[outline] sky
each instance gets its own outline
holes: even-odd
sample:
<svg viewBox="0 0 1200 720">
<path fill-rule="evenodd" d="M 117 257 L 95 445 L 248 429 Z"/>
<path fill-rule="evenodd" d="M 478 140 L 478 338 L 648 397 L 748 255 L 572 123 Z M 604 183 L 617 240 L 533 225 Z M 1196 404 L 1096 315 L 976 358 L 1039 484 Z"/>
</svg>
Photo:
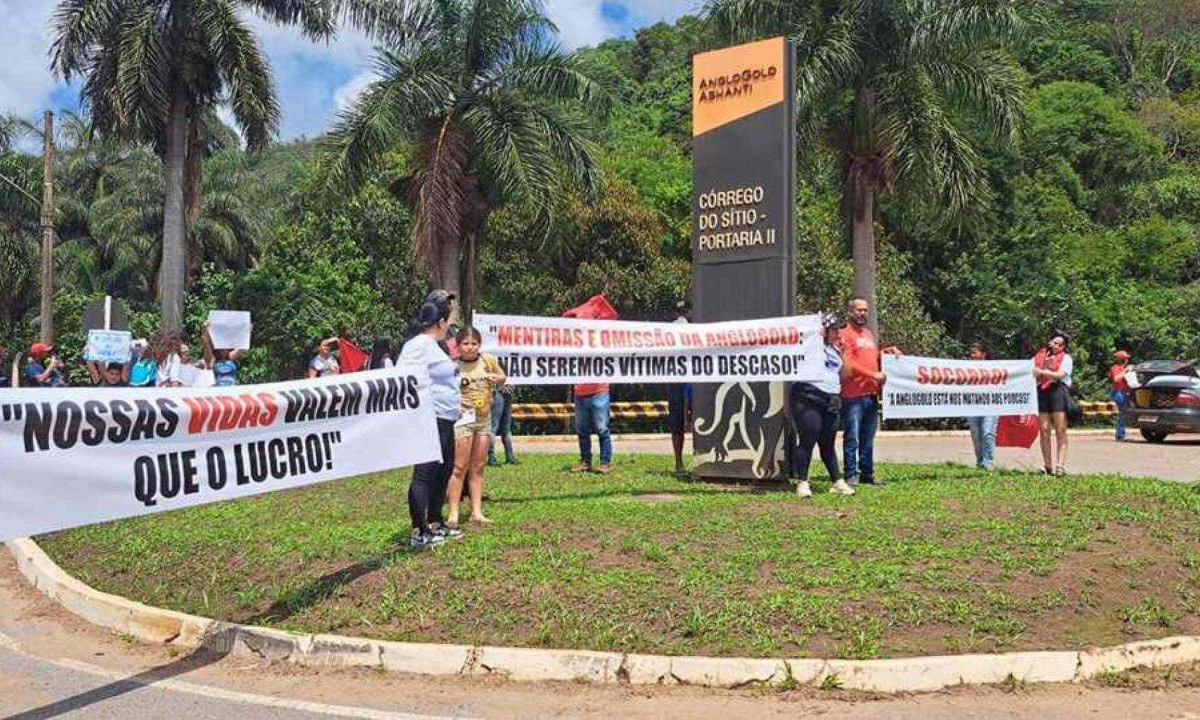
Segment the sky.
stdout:
<svg viewBox="0 0 1200 720">
<path fill-rule="evenodd" d="M 359 34 L 343 30 L 333 42 L 314 45 L 292 29 L 276 27 L 248 15 L 270 60 L 282 109 L 281 138 L 286 140 L 302 136 L 315 136 L 330 126 L 338 110 L 348 106 L 371 81 L 371 43 Z M 0 0 L 0 44 L 4 57 L 0 65 L 0 113 L 32 118 L 45 109 L 79 111 L 77 88 L 58 82 L 49 69 L 49 50 L 52 40 L 51 21 L 55 0 Z M 686 12 L 696 12 L 703 0 L 543 0 L 546 12 L 560 30 L 559 43 L 570 49 L 596 44 L 609 38 L 630 36 L 633 30 L 661 20 L 671 21 Z"/>
</svg>

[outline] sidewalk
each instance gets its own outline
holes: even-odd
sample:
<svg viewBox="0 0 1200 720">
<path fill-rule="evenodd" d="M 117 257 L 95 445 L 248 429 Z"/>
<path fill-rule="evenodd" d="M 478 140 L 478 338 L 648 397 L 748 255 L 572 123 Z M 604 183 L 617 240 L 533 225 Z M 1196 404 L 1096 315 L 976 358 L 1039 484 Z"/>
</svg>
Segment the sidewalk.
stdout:
<svg viewBox="0 0 1200 720">
<path fill-rule="evenodd" d="M 1156 477 L 1168 480 L 1193 483 L 1200 481 L 1200 438 L 1184 435 L 1163 444 L 1149 444 L 1139 438 L 1125 443 L 1115 443 L 1109 430 L 1081 430 L 1072 432 L 1067 471 L 1079 474 L 1115 474 L 1132 477 Z M 952 463 L 973 464 L 974 457 L 967 431 L 944 431 L 928 432 L 896 431 L 879 433 L 876 442 L 876 459 L 880 462 L 924 464 Z M 633 434 L 614 436 L 614 452 L 671 455 L 670 436 L 665 434 Z M 549 453 L 575 452 L 578 446 L 574 436 L 522 436 L 513 438 L 518 452 Z M 997 452 L 997 465 L 1005 469 L 1035 471 L 1041 467 L 1040 451 L 1036 445 L 1030 450 L 1000 448 Z"/>
</svg>

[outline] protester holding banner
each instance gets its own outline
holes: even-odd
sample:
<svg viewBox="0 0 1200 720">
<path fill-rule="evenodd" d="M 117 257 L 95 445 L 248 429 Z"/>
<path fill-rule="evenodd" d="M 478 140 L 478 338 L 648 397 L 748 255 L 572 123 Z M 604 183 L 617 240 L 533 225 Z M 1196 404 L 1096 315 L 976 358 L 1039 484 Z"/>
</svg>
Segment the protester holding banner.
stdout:
<svg viewBox="0 0 1200 720">
<path fill-rule="evenodd" d="M 967 418 L 972 441 L 976 464 L 977 468 L 987 471 L 993 470 L 996 444 L 996 437 L 999 420 L 999 415 L 975 416 Z M 969 349 L 969 359 L 976 361 L 983 361 L 988 359 L 988 355 L 981 343 L 973 343 Z"/>
<path fill-rule="evenodd" d="M 54 346 L 46 343 L 34 342 L 29 349 L 25 375 L 27 383 L 33 387 L 53 388 L 68 386 L 62 359 L 54 355 Z"/>
<path fill-rule="evenodd" d="M 458 528 L 459 505 L 462 498 L 464 481 L 468 482 L 471 506 L 470 521 L 483 524 L 492 522 L 482 512 L 483 467 L 492 443 L 491 428 L 491 404 L 494 390 L 504 384 L 505 376 L 494 356 L 480 352 L 481 337 L 478 331 L 469 326 L 461 329 L 455 338 L 459 351 L 458 365 L 461 393 L 460 417 L 455 424 L 455 441 L 454 470 L 448 484 L 449 510 L 447 524 L 452 528 Z"/>
<path fill-rule="evenodd" d="M 440 448 L 440 459 L 415 465 L 408 493 L 408 500 L 412 530 L 410 547 L 415 550 L 425 550 L 447 539 L 461 535 L 460 531 L 446 526 L 442 516 L 442 507 L 446 498 L 447 485 L 455 465 L 455 422 L 459 419 L 461 402 L 457 367 L 439 344 L 445 340 L 449 323 L 449 308 L 427 302 L 420 308 L 415 325 L 419 332 L 405 343 L 398 360 L 399 365 L 411 364 L 422 365 L 428 370 L 432 383 L 431 389 Z"/>
<path fill-rule="evenodd" d="M 308 379 L 339 374 L 339 364 L 337 358 L 332 355 L 332 348 L 338 344 L 338 338 L 328 338 L 318 342 L 316 354 L 309 362 L 307 373 Z"/>
<path fill-rule="evenodd" d="M 1068 442 L 1068 426 L 1067 415 L 1070 388 L 1072 383 L 1073 359 L 1066 351 L 1068 337 L 1065 333 L 1056 331 L 1051 337 L 1046 347 L 1038 351 L 1034 358 L 1034 375 L 1038 385 L 1039 427 L 1044 473 L 1062 476 L 1066 474 L 1066 466 Z M 1051 432 L 1057 445 L 1056 452 L 1053 452 Z"/>
<path fill-rule="evenodd" d="M 814 446 L 818 447 L 822 461 L 832 482 L 831 494 L 853 495 L 855 491 L 840 476 L 835 445 L 836 434 L 839 428 L 842 403 L 840 395 L 844 366 L 840 336 L 844 323 L 836 316 L 828 315 L 823 318 L 824 338 L 824 362 L 822 378 L 816 381 L 792 383 L 790 390 L 790 407 L 797 443 L 792 454 L 792 476 L 797 479 L 797 495 L 802 498 L 812 497 L 809 476 Z"/>
<path fill-rule="evenodd" d="M 1126 350 L 1118 350 L 1113 355 L 1114 363 L 1109 370 L 1109 377 L 1111 386 L 1110 397 L 1118 410 L 1116 418 L 1115 441 L 1120 442 L 1125 440 L 1126 430 L 1121 412 L 1128 400 L 1130 388 L 1126 375 L 1126 371 L 1131 356 Z"/>
<path fill-rule="evenodd" d="M 204 361 L 213 374 L 215 386 L 222 387 L 236 386 L 239 363 L 244 354 L 243 349 L 233 348 L 214 348 L 210 322 L 205 322 L 202 337 Z"/>
<path fill-rule="evenodd" d="M 602 475 L 610 473 L 612 454 L 612 440 L 609 428 L 610 412 L 610 387 L 608 383 L 583 383 L 574 385 L 573 392 L 575 415 L 575 426 L 580 452 L 580 462 L 574 472 L 588 472 L 593 471 L 591 435 L 596 434 L 599 441 L 599 466 L 595 469 Z M 615 320 L 619 314 L 602 294 L 593 296 L 581 305 L 563 312 L 562 317 L 567 318 Z"/>
<path fill-rule="evenodd" d="M 843 455 L 846 480 L 852 487 L 860 481 L 866 484 L 883 484 L 875 475 L 873 452 L 875 436 L 879 420 L 879 396 L 886 379 L 880 364 L 881 353 L 873 333 L 867 326 L 869 315 L 869 302 L 862 298 L 853 298 L 847 304 L 849 323 L 841 330 L 840 335 L 847 372 L 842 374 L 841 393 L 843 404 Z M 899 350 L 888 347 L 884 352 L 899 356 Z"/>
</svg>

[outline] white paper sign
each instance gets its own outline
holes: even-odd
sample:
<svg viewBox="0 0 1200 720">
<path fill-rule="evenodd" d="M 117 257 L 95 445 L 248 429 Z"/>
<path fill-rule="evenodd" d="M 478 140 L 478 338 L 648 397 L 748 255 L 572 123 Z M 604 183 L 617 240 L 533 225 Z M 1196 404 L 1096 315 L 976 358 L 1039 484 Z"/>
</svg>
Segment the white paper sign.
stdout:
<svg viewBox="0 0 1200 720">
<path fill-rule="evenodd" d="M 208 319 L 210 336 L 215 349 L 246 349 L 250 348 L 251 324 L 251 313 L 246 311 L 211 310 Z"/>
<path fill-rule="evenodd" d="M 200 368 L 190 364 L 181 364 L 179 368 L 178 378 L 182 385 L 186 387 L 211 387 L 215 385 L 215 375 L 212 370 Z"/>
<path fill-rule="evenodd" d="M 901 359 L 884 354 L 881 367 L 888 378 L 882 392 L 884 418 L 891 419 L 952 417 L 1017 416 L 1037 413 L 1037 395 L 1032 360 L 955 360 L 906 356 Z"/>
<path fill-rule="evenodd" d="M 112 363 L 128 363 L 131 359 L 132 334 L 127 331 L 94 329 L 88 331 L 87 342 L 84 355 L 85 360 L 90 361 Z"/>
<path fill-rule="evenodd" d="M 683 324 L 474 314 L 474 324 L 481 334 L 483 350 L 496 356 L 512 385 L 543 385 L 589 383 L 706 383 L 768 381 L 817 381 L 824 375 L 824 353 L 820 318 L 816 315 L 743 321 Z"/>
<path fill-rule="evenodd" d="M 405 364 L 397 368 L 293 382 L 220 388 L 64 388 L 60 390 L 16 389 L 0 393 L 0 540 L 290 488 L 437 460 L 441 454 L 425 365 Z"/>
</svg>

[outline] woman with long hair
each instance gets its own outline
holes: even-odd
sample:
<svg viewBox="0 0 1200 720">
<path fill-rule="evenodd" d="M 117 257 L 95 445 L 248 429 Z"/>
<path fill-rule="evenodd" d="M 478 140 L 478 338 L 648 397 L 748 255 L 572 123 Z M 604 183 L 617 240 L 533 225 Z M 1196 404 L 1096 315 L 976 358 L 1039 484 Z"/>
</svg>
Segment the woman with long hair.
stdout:
<svg viewBox="0 0 1200 720">
<path fill-rule="evenodd" d="M 442 507 L 445 501 L 447 485 L 455 464 L 455 423 L 460 417 L 460 395 L 457 366 L 439 345 L 446 337 L 450 313 L 437 304 L 427 302 L 422 305 L 415 323 L 418 333 L 405 343 L 397 363 L 401 365 L 408 363 L 425 366 L 431 379 L 431 393 L 441 451 L 441 459 L 417 465 L 414 469 L 408 493 L 408 501 L 412 531 L 409 547 L 414 550 L 425 550 L 447 539 L 461 536 L 461 531 L 447 527 L 442 516 Z"/>
<path fill-rule="evenodd" d="M 182 335 L 176 331 L 160 330 L 149 338 L 147 354 L 156 364 L 156 383 L 158 387 L 179 387 L 183 385 L 181 377 L 183 361 L 182 356 Z"/>
<path fill-rule="evenodd" d="M 494 390 L 505 383 L 506 377 L 495 357 L 480 352 L 481 336 L 475 328 L 468 326 L 461 329 L 455 338 L 459 353 L 458 363 L 461 392 L 461 416 L 455 427 L 455 456 L 454 471 L 449 482 L 448 495 L 449 503 L 448 524 L 453 528 L 458 526 L 459 505 L 463 496 L 464 478 L 469 485 L 471 508 L 470 521 L 484 524 L 492 522 L 482 512 L 483 468 L 492 442 L 491 427 L 491 408 Z"/>
<path fill-rule="evenodd" d="M 830 493 L 852 496 L 856 492 L 842 479 L 838 464 L 835 438 L 841 423 L 841 378 L 846 371 L 839 334 L 845 324 L 835 315 L 825 315 L 822 320 L 824 340 L 823 374 L 817 382 L 793 383 L 790 390 L 790 407 L 797 443 L 792 454 L 792 474 L 797 480 L 797 495 L 801 498 L 812 497 L 809 476 L 814 447 L 819 448 L 820 456 L 832 483 Z"/>
<path fill-rule="evenodd" d="M 1040 442 L 1043 459 L 1043 473 L 1061 476 L 1066 474 L 1066 467 L 1068 443 L 1068 416 L 1069 394 L 1072 383 L 1073 359 L 1066 351 L 1069 339 L 1065 332 L 1055 331 L 1044 348 L 1038 351 L 1034 358 L 1034 375 L 1038 390 Z M 1056 454 L 1051 443 L 1056 440 Z"/>
</svg>

